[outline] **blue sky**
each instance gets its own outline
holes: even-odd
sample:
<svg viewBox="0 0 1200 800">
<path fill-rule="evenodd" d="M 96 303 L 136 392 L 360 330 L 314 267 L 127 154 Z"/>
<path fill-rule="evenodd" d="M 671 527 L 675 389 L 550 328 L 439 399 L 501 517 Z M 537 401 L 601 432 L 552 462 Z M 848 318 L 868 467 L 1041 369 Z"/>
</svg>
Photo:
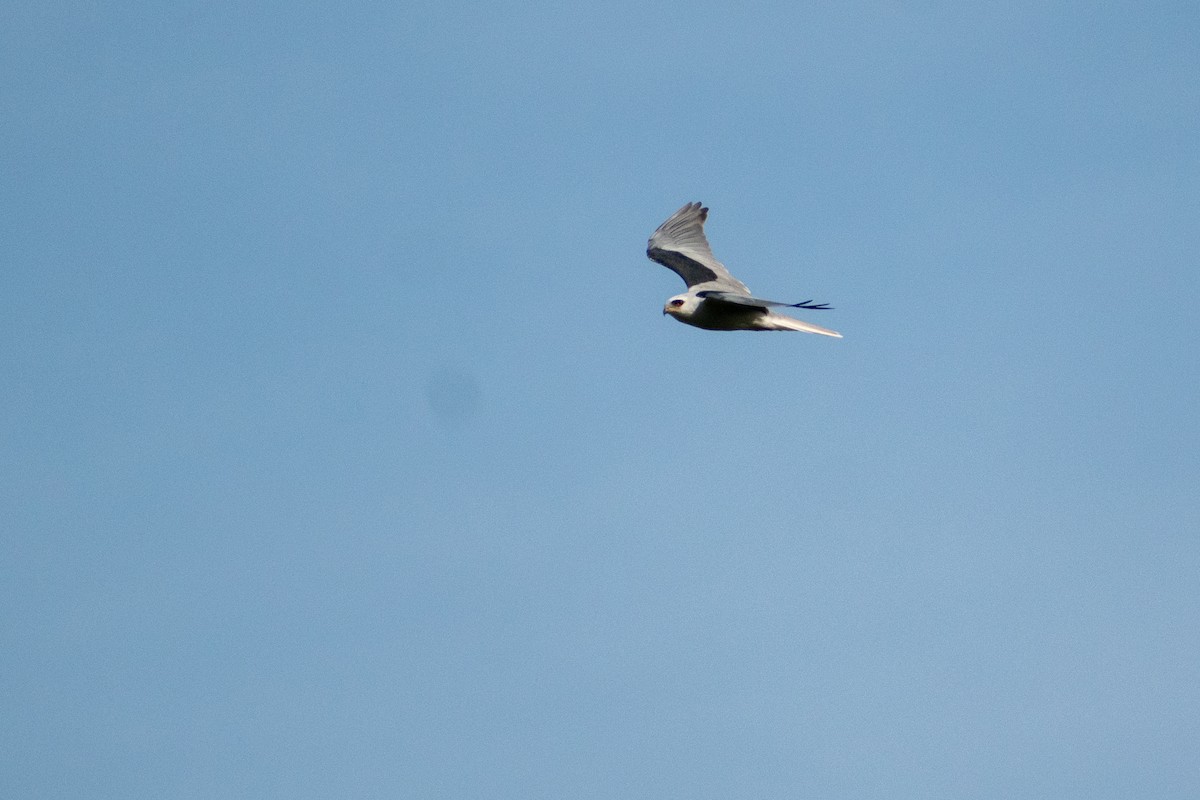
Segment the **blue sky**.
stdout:
<svg viewBox="0 0 1200 800">
<path fill-rule="evenodd" d="M 1200 375 L 1195 324 L 1200 248 L 1200 11 L 1191 3 L 653 4 L 66 4 L 17 2 L 1 10 L 0 342 L 4 532 L 0 542 L 0 795 L 8 797 L 650 797 L 1195 797 L 1200 791 Z M 810 317 L 846 338 L 697 331 L 660 315 L 679 279 L 643 256 L 646 238 L 676 207 L 695 199 L 712 206 L 707 233 L 718 257 L 760 295 L 833 304 Z"/>
</svg>

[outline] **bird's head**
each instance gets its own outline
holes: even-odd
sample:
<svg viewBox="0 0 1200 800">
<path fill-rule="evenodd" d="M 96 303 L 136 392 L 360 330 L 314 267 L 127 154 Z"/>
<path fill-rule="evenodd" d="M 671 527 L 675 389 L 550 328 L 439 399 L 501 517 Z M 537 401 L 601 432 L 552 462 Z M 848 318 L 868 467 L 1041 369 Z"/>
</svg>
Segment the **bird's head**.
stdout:
<svg viewBox="0 0 1200 800">
<path fill-rule="evenodd" d="M 664 306 L 663 313 L 678 317 L 688 317 L 694 312 L 699 302 L 699 298 L 688 294 L 681 294 L 670 298 Z"/>
</svg>

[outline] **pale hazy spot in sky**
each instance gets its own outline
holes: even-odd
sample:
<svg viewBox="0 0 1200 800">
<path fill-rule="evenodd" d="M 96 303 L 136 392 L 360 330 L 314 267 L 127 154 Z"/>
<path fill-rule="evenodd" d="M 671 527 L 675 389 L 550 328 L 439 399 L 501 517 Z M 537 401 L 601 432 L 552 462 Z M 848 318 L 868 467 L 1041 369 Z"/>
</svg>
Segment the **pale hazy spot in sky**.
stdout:
<svg viewBox="0 0 1200 800">
<path fill-rule="evenodd" d="M 466 422 L 477 414 L 482 394 L 478 382 L 474 376 L 462 370 L 443 368 L 434 372 L 427 377 L 425 387 L 425 397 L 430 409 L 438 419 L 446 423 L 459 424 Z"/>
</svg>

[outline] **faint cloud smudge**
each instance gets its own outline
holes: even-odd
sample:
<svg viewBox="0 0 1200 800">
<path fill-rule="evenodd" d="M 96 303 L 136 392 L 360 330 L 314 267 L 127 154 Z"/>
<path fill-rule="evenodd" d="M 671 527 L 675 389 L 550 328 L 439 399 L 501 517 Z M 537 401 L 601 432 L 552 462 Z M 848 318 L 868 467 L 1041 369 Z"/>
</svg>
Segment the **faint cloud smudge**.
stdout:
<svg viewBox="0 0 1200 800">
<path fill-rule="evenodd" d="M 459 370 L 441 369 L 426 377 L 425 394 L 429 408 L 440 421 L 450 424 L 462 424 L 477 415 L 482 395 L 478 380 L 472 375 Z"/>
</svg>

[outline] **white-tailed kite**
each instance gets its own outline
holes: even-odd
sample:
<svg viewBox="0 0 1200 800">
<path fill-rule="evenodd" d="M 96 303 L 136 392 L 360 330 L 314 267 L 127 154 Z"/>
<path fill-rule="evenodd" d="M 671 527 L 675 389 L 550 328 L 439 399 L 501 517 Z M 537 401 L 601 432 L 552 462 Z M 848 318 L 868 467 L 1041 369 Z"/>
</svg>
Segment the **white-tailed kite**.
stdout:
<svg viewBox="0 0 1200 800">
<path fill-rule="evenodd" d="M 764 300 L 752 297 L 748 288 L 734 277 L 713 255 L 703 230 L 709 209 L 696 202 L 685 205 L 658 227 L 648 241 L 647 256 L 677 273 L 687 284 L 688 292 L 669 298 L 663 312 L 684 323 L 709 330 L 786 330 L 801 331 L 841 338 L 841 333 L 770 311 L 771 307 L 790 307 L 815 310 L 829 309 L 828 304 L 816 304 L 809 301 L 793 304 Z"/>
</svg>

